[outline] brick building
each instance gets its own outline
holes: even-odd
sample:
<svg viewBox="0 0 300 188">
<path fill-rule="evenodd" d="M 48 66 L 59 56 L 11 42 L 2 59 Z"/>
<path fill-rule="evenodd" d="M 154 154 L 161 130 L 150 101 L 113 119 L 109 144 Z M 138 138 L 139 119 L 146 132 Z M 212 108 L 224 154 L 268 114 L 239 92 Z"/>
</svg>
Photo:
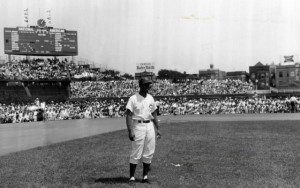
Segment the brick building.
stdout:
<svg viewBox="0 0 300 188">
<path fill-rule="evenodd" d="M 260 62 L 259 62 L 254 66 L 250 66 L 249 68 L 250 82 L 251 80 L 253 84 L 257 86 L 257 89 L 261 90 L 270 89 L 270 86 L 274 87 L 276 86 L 275 79 L 275 73 L 276 69 L 274 64 L 270 65 L 264 65 Z"/>
<path fill-rule="evenodd" d="M 300 88 L 300 67 L 299 63 L 294 63 L 296 64 L 284 65 L 280 65 L 276 66 L 276 88 Z"/>
<path fill-rule="evenodd" d="M 224 71 L 222 71 L 218 69 L 209 69 L 205 70 L 199 70 L 199 79 L 205 79 L 203 80 L 211 79 L 222 80 L 226 78 L 226 72 Z"/>
</svg>

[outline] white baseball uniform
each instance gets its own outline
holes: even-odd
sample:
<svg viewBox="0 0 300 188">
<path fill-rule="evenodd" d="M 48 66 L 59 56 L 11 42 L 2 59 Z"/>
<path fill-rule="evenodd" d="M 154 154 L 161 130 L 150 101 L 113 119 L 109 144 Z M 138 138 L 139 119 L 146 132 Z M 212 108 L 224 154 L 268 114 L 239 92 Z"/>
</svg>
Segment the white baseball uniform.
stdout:
<svg viewBox="0 0 300 188">
<path fill-rule="evenodd" d="M 132 149 L 129 162 L 133 164 L 137 164 L 141 158 L 144 163 L 151 163 L 152 158 L 155 150 L 155 134 L 154 125 L 152 121 L 153 117 L 152 114 L 157 108 L 156 104 L 153 97 L 148 94 L 145 98 L 138 93 L 130 97 L 128 102 L 125 108 L 129 110 L 133 113 L 132 120 L 133 118 L 133 131 L 135 135 L 135 139 L 132 142 Z"/>
</svg>

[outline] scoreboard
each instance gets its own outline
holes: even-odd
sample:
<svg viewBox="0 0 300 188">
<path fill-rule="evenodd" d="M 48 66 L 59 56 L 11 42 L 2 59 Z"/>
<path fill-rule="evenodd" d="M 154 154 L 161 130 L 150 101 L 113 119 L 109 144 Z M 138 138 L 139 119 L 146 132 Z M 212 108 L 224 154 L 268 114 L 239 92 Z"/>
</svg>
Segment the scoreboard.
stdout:
<svg viewBox="0 0 300 188">
<path fill-rule="evenodd" d="M 73 56 L 78 55 L 77 31 L 69 31 L 64 29 L 60 29 L 49 27 L 41 28 L 33 26 L 29 27 L 4 28 L 4 54 L 22 55 L 45 56 Z"/>
</svg>

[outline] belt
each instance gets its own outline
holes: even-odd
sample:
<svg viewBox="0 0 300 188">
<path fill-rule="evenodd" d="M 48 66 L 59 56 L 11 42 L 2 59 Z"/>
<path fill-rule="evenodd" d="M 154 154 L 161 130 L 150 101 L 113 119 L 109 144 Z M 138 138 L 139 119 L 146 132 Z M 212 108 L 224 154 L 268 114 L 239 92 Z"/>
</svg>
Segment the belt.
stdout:
<svg viewBox="0 0 300 188">
<path fill-rule="evenodd" d="M 138 120 L 138 123 L 150 123 L 150 120 Z"/>
</svg>

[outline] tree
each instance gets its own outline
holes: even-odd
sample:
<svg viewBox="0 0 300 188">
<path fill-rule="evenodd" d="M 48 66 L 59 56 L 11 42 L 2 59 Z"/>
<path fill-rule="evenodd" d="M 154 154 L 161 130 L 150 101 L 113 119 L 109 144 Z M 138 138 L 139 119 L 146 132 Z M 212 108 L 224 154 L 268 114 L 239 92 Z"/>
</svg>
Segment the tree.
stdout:
<svg viewBox="0 0 300 188">
<path fill-rule="evenodd" d="M 109 75 L 113 77 L 117 76 L 121 73 L 119 71 L 111 70 L 106 70 L 105 69 L 104 74 Z"/>
<path fill-rule="evenodd" d="M 178 80 L 185 79 L 186 75 L 181 73 L 181 72 L 176 71 L 172 70 L 162 69 L 158 71 L 158 75 L 157 78 L 160 79 L 170 79 L 175 81 Z"/>
<path fill-rule="evenodd" d="M 124 77 L 124 78 L 133 80 L 135 78 L 133 76 L 127 73 L 126 73 L 123 75 L 121 76 Z"/>
</svg>

